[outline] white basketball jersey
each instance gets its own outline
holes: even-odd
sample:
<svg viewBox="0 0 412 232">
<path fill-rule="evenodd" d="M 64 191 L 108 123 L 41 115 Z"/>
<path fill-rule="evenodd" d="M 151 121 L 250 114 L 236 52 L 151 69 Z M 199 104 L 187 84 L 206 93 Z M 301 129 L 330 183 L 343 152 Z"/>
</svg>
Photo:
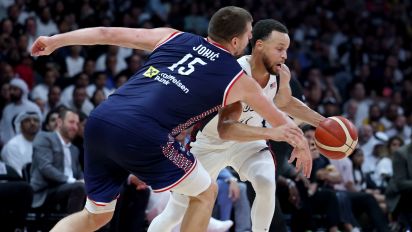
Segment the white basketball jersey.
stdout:
<svg viewBox="0 0 412 232">
<path fill-rule="evenodd" d="M 197 146 L 205 146 L 217 149 L 224 148 L 228 147 L 234 143 L 234 141 L 220 140 L 217 129 L 218 120 L 218 116 L 216 116 L 203 128 L 203 130 L 199 131 L 196 137 L 196 142 L 192 143 L 192 147 Z M 263 127 L 264 123 L 264 119 L 258 114 L 250 107 L 246 104 L 242 102 L 242 112 L 239 121 L 250 126 Z M 270 75 L 269 81 L 267 82 L 266 86 L 262 89 L 264 93 L 270 101 L 273 101 L 277 91 L 277 87 L 278 83 L 275 75 Z M 250 62 L 249 64 L 250 55 L 241 57 L 237 60 L 240 65 L 245 72 L 250 76 L 252 76 Z"/>
</svg>

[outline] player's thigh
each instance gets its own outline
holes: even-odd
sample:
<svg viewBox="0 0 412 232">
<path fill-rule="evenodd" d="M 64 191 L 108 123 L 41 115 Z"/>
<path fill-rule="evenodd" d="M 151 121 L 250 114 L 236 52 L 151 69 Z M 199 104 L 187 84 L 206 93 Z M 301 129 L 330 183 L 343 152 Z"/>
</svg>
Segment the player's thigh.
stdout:
<svg viewBox="0 0 412 232">
<path fill-rule="evenodd" d="M 227 157 L 228 157 L 226 152 L 223 152 L 226 150 L 218 150 L 214 149 L 200 148 L 196 147 L 191 149 L 191 153 L 195 156 L 209 174 L 211 176 L 212 180 L 216 180 L 219 173 L 222 169 L 226 167 L 228 162 Z"/>
</svg>

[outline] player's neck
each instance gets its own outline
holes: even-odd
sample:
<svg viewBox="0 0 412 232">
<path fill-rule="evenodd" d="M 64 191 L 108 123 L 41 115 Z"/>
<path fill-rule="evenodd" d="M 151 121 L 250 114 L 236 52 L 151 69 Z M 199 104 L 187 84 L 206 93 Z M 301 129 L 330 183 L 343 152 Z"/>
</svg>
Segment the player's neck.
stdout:
<svg viewBox="0 0 412 232">
<path fill-rule="evenodd" d="M 249 61 L 251 68 L 251 72 L 254 79 L 258 82 L 261 87 L 265 87 L 267 84 L 269 80 L 270 75 L 268 71 L 267 71 L 260 55 L 254 54 L 252 52 L 252 54 Z"/>
<path fill-rule="evenodd" d="M 228 44 L 217 42 L 212 39 L 209 37 L 206 38 L 208 42 L 216 46 L 224 49 L 225 50 L 226 50 L 233 55 L 234 55 L 235 51 L 232 49 L 231 51 L 231 46 L 228 45 Z"/>
</svg>

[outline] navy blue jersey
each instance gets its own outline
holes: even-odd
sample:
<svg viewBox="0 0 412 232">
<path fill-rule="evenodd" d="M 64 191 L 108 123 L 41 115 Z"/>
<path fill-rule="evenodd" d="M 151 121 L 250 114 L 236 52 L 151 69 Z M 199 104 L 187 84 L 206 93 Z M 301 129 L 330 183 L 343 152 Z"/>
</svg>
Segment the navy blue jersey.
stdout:
<svg viewBox="0 0 412 232">
<path fill-rule="evenodd" d="M 149 128 L 153 130 L 161 130 L 165 132 L 165 142 L 169 133 L 173 136 L 205 116 L 217 110 L 224 103 L 227 92 L 234 80 L 242 74 L 242 68 L 228 51 L 202 37 L 188 33 L 179 32 L 174 34 L 162 44 L 157 47 L 150 56 L 148 61 L 144 65 L 128 82 L 114 93 L 93 112 L 92 116 L 108 121 L 120 127 L 129 129 L 142 128 L 141 121 L 154 120 L 159 128 Z"/>
</svg>

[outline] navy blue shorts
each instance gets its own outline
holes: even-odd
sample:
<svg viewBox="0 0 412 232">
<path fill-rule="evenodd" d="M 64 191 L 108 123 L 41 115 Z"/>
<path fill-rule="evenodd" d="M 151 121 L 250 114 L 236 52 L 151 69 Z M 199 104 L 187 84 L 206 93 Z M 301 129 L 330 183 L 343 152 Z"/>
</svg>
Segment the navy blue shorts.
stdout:
<svg viewBox="0 0 412 232">
<path fill-rule="evenodd" d="M 85 181 L 88 198 L 97 202 L 110 202 L 115 199 L 119 195 L 120 187 L 131 172 L 147 184 L 151 186 L 153 190 L 161 190 L 165 191 L 172 187 L 192 171 L 195 163 L 194 156 L 181 147 L 178 142 L 168 136 L 168 132 L 161 128 L 155 122 L 145 119 L 140 123 L 132 123 L 140 128 L 120 128 L 112 123 L 92 116 L 88 118 L 85 130 L 85 140 L 84 144 L 85 152 Z"/>
</svg>

